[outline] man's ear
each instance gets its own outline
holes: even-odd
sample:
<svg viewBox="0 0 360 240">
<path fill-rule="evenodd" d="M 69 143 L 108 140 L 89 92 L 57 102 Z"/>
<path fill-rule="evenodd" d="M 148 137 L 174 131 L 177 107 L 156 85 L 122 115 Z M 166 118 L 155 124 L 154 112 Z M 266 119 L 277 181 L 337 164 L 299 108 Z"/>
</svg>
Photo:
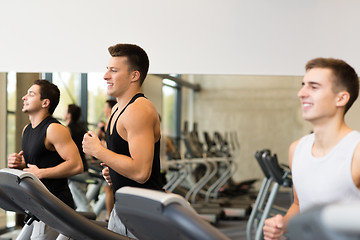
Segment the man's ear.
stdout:
<svg viewBox="0 0 360 240">
<path fill-rule="evenodd" d="M 350 98 L 350 96 L 349 92 L 345 91 L 342 91 L 338 93 L 336 99 L 336 106 L 339 107 L 344 107 L 348 102 Z"/>
<path fill-rule="evenodd" d="M 45 108 L 49 107 L 50 103 L 50 100 L 48 99 L 43 99 L 42 102 L 42 107 Z"/>
<path fill-rule="evenodd" d="M 139 80 L 140 78 L 140 72 L 136 70 L 132 72 L 131 75 L 131 82 L 135 82 Z"/>
</svg>

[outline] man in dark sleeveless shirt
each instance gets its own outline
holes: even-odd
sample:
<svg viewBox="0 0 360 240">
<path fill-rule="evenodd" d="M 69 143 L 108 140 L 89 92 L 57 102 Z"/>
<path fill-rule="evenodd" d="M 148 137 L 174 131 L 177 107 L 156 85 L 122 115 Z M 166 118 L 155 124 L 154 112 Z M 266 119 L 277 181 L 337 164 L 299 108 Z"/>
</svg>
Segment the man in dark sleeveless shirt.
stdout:
<svg viewBox="0 0 360 240">
<path fill-rule="evenodd" d="M 30 123 L 23 129 L 22 144 L 22 150 L 18 153 L 10 154 L 8 158 L 8 167 L 20 169 L 32 173 L 40 179 L 52 194 L 74 209 L 74 203 L 68 185 L 67 177 L 83 172 L 83 167 L 79 153 L 75 144 L 72 140 L 69 131 L 55 119 L 51 116 L 58 104 L 60 96 L 59 90 L 57 86 L 45 80 L 36 80 L 22 99 L 24 104 L 22 111 L 29 115 Z M 58 233 L 41 222 L 34 221 L 31 239 L 55 239 Z"/>
<path fill-rule="evenodd" d="M 89 178 L 88 167 L 87 161 L 84 153 L 82 149 L 82 140 L 84 135 L 87 131 L 87 128 L 80 121 L 81 112 L 81 108 L 75 104 L 69 104 L 67 108 L 66 113 L 64 117 L 65 122 L 69 131 L 70 129 L 71 136 L 77 147 L 79 151 L 82 161 L 84 168 L 84 172 L 79 175 L 84 178 Z M 70 178 L 68 182 L 76 207 L 76 211 L 83 212 L 89 212 L 93 211 L 89 200 L 86 196 L 87 188 L 88 184 L 84 182 L 77 181 Z"/>
<path fill-rule="evenodd" d="M 161 190 L 162 186 L 161 182 L 159 153 L 160 145 L 160 123 L 157 111 L 152 103 L 141 93 L 141 86 L 146 77 L 149 65 L 149 61 L 146 52 L 138 46 L 130 44 L 119 44 L 109 47 L 109 52 L 112 56 L 107 67 L 107 71 L 104 76 L 108 86 L 107 94 L 116 98 L 117 103 L 113 108 L 111 117 L 109 120 L 106 137 L 107 149 L 102 146 L 95 133 L 90 131 L 84 136 L 83 143 L 83 149 L 86 154 L 92 155 L 104 163 L 108 168 L 103 169 L 103 174 L 108 183 L 112 184 L 114 192 L 118 189 L 124 186 L 132 186 L 150 189 Z M 130 237 L 134 237 L 121 222 L 114 209 L 109 220 L 109 229 L 111 230 Z"/>
</svg>

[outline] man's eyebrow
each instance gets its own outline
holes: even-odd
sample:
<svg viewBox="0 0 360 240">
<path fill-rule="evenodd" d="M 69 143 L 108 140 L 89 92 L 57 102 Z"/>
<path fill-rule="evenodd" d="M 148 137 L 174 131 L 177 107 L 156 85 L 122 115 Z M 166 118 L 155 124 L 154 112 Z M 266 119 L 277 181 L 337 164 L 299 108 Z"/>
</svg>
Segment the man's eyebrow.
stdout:
<svg viewBox="0 0 360 240">
<path fill-rule="evenodd" d="M 307 83 L 310 85 L 321 85 L 321 84 L 317 82 L 313 82 L 311 81 Z"/>
<path fill-rule="evenodd" d="M 316 85 L 320 86 L 321 84 L 317 82 L 309 81 L 307 82 L 302 82 L 302 86 L 307 85 L 305 84 L 310 85 Z"/>
</svg>

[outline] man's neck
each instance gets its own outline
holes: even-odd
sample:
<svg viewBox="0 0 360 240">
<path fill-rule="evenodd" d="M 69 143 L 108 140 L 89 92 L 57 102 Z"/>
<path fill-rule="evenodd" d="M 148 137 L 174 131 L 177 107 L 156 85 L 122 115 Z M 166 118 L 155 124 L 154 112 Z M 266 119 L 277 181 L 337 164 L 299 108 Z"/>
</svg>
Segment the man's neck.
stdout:
<svg viewBox="0 0 360 240">
<path fill-rule="evenodd" d="M 140 89 L 141 88 L 133 88 L 125 93 L 121 96 L 116 98 L 116 99 L 118 103 L 118 107 L 120 110 L 124 108 L 127 105 L 134 95 L 141 92 Z"/>
<path fill-rule="evenodd" d="M 46 117 L 50 116 L 51 115 L 47 112 L 38 112 L 35 114 L 29 114 L 29 119 L 33 128 L 34 128 L 40 124 Z"/>
<path fill-rule="evenodd" d="M 345 123 L 343 120 L 342 121 L 338 121 L 328 122 L 327 124 L 315 125 L 314 126 L 314 132 L 315 138 L 312 152 L 315 157 L 320 157 L 325 155 L 333 149 L 346 135 L 352 131 Z"/>
</svg>

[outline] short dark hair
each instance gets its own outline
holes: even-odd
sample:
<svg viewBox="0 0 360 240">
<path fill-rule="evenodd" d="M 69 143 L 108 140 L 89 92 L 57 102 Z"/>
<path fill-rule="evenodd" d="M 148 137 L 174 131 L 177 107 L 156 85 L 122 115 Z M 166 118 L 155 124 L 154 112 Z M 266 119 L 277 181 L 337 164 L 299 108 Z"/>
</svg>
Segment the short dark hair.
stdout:
<svg viewBox="0 0 360 240">
<path fill-rule="evenodd" d="M 49 114 L 52 115 L 56 108 L 59 102 L 60 98 L 60 92 L 57 86 L 47 80 L 41 79 L 34 81 L 34 85 L 38 85 L 40 88 L 40 98 L 41 100 L 45 99 L 49 99 L 50 102 L 48 110 Z"/>
<path fill-rule="evenodd" d="M 314 68 L 324 68 L 329 69 L 333 72 L 334 76 L 334 88 L 343 88 L 350 94 L 350 98 L 348 102 L 345 107 L 345 114 L 349 110 L 352 105 L 357 98 L 359 94 L 359 79 L 357 74 L 353 67 L 352 67 L 344 61 L 339 59 L 329 58 L 316 58 L 309 61 L 306 65 L 305 69 L 307 71 Z M 333 89 L 335 93 L 338 89 Z"/>
<path fill-rule="evenodd" d="M 105 101 L 107 102 L 106 103 L 112 108 L 114 107 L 114 106 L 117 102 L 117 101 L 113 99 L 109 99 Z"/>
<path fill-rule="evenodd" d="M 114 57 L 127 57 L 128 62 L 130 71 L 138 71 L 140 72 L 140 76 L 139 80 L 140 82 L 140 86 L 142 85 L 147 75 L 147 74 L 149 67 L 149 60 L 146 52 L 140 47 L 136 45 L 132 44 L 117 44 L 109 47 L 108 50 L 111 56 Z"/>
<path fill-rule="evenodd" d="M 75 104 L 69 104 L 68 107 L 68 113 L 72 114 L 71 115 L 71 122 L 76 122 L 80 119 L 81 113 L 81 108 Z"/>
</svg>

